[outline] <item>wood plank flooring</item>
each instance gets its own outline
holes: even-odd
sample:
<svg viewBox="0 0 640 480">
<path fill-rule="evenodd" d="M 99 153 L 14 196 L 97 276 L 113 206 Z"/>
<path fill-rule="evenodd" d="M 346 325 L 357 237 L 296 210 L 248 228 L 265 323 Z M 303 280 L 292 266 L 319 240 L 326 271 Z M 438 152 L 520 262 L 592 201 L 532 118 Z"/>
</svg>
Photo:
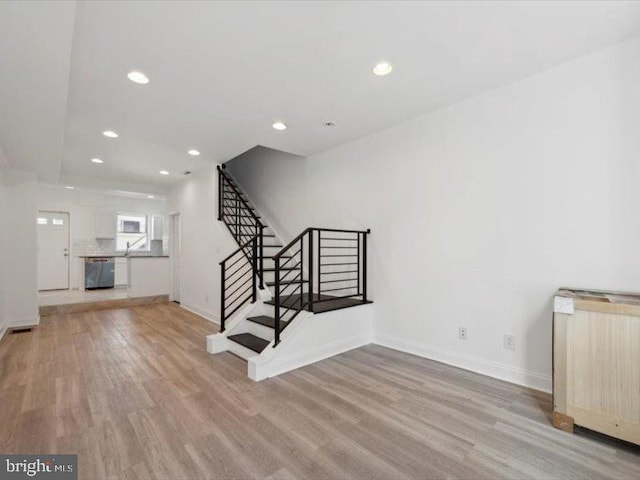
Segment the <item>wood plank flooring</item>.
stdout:
<svg viewBox="0 0 640 480">
<path fill-rule="evenodd" d="M 169 302 L 169 295 L 156 295 L 151 296 L 131 298 L 127 297 L 123 298 L 117 298 L 102 300 L 88 300 L 84 299 L 80 302 L 59 304 L 43 305 L 39 306 L 39 312 L 40 316 L 46 316 L 75 313 L 99 310 L 122 309 L 142 305 L 165 303 Z"/>
<path fill-rule="evenodd" d="M 0 453 L 78 453 L 80 479 L 239 479 L 346 478 L 379 479 L 412 478 L 455 479 L 542 478 L 640 479 L 640 449 L 591 434 L 567 434 L 551 427 L 551 396 L 406 354 L 375 346 L 364 347 L 257 384 L 246 377 L 246 362 L 229 354 L 209 355 L 205 349 L 205 335 L 216 331 L 216 326 L 170 303 L 121 309 L 49 316 L 33 332 L 8 335 L 0 342 Z"/>
</svg>

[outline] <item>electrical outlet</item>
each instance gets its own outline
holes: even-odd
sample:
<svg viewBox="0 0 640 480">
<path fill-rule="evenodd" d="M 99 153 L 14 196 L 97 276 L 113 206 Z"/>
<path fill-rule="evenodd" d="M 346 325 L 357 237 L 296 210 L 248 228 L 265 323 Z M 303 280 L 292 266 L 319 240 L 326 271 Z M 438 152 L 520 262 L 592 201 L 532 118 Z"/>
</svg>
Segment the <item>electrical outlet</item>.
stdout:
<svg viewBox="0 0 640 480">
<path fill-rule="evenodd" d="M 516 348 L 516 339 L 515 335 L 505 334 L 503 340 L 503 348 L 511 350 L 515 350 Z"/>
<path fill-rule="evenodd" d="M 467 331 L 466 327 L 458 327 L 458 335 L 459 339 L 466 340 L 467 340 Z"/>
</svg>

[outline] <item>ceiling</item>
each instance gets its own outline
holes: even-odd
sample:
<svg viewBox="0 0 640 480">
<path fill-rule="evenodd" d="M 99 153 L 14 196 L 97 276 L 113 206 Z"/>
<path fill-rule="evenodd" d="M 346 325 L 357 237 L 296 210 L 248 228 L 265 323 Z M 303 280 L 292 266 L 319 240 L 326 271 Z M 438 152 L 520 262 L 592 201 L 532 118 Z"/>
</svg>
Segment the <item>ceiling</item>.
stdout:
<svg viewBox="0 0 640 480">
<path fill-rule="evenodd" d="M 35 2 L 31 4 L 0 1 L 0 147 L 9 166 L 26 170 L 37 171 L 42 178 L 57 179 L 60 169 L 64 136 L 75 6 L 75 2 Z"/>
<path fill-rule="evenodd" d="M 303 156 L 320 152 L 489 89 L 521 79 L 567 61 L 640 35 L 640 2 L 565 2 L 548 3 L 412 2 L 93 2 L 1 2 L 0 12 L 0 144 L 10 165 L 37 171 L 42 181 L 110 184 L 127 189 L 161 190 L 181 178 L 184 170 L 195 170 L 210 162 L 224 162 L 259 144 Z M 385 78 L 373 75 L 371 69 L 380 60 L 392 61 L 395 70 Z M 151 78 L 148 85 L 136 85 L 126 78 L 130 70 L 140 70 Z M 100 133 L 108 129 L 117 131 L 121 137 L 109 140 Z M 290 127 L 276 132 L 270 125 L 279 119 Z M 194 158 L 186 152 L 195 147 L 203 154 Z M 94 156 L 105 160 L 101 166 L 89 162 Z M 160 176 L 158 170 L 167 169 L 171 175 Z M 336 122 L 333 128 L 322 126 L 327 121 Z"/>
</svg>

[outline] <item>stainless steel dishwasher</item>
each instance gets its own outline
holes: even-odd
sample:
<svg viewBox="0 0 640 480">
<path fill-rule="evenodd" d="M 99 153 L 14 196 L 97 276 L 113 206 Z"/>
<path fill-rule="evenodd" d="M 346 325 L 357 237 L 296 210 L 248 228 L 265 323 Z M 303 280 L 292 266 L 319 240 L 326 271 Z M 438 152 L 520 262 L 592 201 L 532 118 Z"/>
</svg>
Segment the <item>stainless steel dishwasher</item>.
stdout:
<svg viewBox="0 0 640 480">
<path fill-rule="evenodd" d="M 85 259 L 85 289 L 89 290 L 94 289 L 101 289 L 114 288 L 115 262 L 114 257 L 89 257 Z"/>
</svg>

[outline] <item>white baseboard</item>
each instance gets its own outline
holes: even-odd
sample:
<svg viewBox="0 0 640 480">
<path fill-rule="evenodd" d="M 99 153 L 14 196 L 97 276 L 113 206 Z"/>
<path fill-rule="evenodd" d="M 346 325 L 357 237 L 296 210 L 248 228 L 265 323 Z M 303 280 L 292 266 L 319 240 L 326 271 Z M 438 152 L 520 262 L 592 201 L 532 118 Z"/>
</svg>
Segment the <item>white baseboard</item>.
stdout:
<svg viewBox="0 0 640 480">
<path fill-rule="evenodd" d="M 250 359 L 248 367 L 249 377 L 257 381 L 267 378 L 273 377 L 281 374 L 334 356 L 356 348 L 364 346 L 371 343 L 371 336 L 355 336 L 350 338 L 344 339 L 306 351 L 282 357 L 267 360 L 257 357 L 255 362 Z"/>
<path fill-rule="evenodd" d="M 28 317 L 17 321 L 11 322 L 5 327 L 14 329 L 15 328 L 19 329 L 20 328 L 26 328 L 38 326 L 41 318 L 39 314 L 33 317 Z"/>
<path fill-rule="evenodd" d="M 488 360 L 472 355 L 464 354 L 439 347 L 379 334 L 372 343 L 419 356 L 481 374 L 548 393 L 552 391 L 552 376 L 529 371 L 521 368 Z"/>
<path fill-rule="evenodd" d="M 0 326 L 0 341 L 1 341 L 5 334 L 7 330 L 7 329 L 6 325 L 2 324 L 4 325 Z"/>
<path fill-rule="evenodd" d="M 204 311 L 188 304 L 180 303 L 180 306 L 188 311 L 197 315 L 215 324 L 220 325 L 220 321 L 219 316 L 212 313 Z"/>
</svg>

